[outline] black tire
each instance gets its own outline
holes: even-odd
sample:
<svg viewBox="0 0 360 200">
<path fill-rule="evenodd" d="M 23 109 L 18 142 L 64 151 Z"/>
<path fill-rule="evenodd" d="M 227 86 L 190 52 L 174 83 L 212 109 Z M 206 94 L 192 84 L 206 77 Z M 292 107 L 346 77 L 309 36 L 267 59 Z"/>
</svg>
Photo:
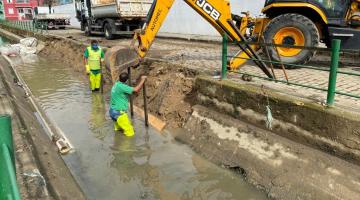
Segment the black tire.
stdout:
<svg viewBox="0 0 360 200">
<path fill-rule="evenodd" d="M 85 31 L 85 24 L 87 23 L 81 22 L 81 31 Z"/>
<path fill-rule="evenodd" d="M 265 43 L 273 43 L 274 36 L 280 29 L 288 27 L 296 28 L 297 30 L 301 31 L 304 37 L 305 41 L 304 40 L 305 46 L 312 47 L 318 47 L 320 38 L 318 29 L 312 21 L 308 18 L 299 14 L 291 14 L 284 14 L 277 17 L 271 20 L 266 27 L 264 33 Z M 316 55 L 316 51 L 312 50 L 302 49 L 297 55 L 291 56 L 284 56 L 280 55 L 281 61 L 285 63 L 296 64 L 305 64 L 310 61 L 312 57 Z M 267 47 L 269 51 L 270 56 L 272 60 L 276 61 L 280 61 L 277 53 L 275 48 Z M 265 48 L 263 48 L 264 53 L 266 56 Z M 295 68 L 293 67 L 287 66 L 287 68 Z"/>
<path fill-rule="evenodd" d="M 111 40 L 114 39 L 114 35 L 112 30 L 113 30 L 110 23 L 106 23 L 104 26 L 104 33 L 105 37 L 107 40 Z"/>
<path fill-rule="evenodd" d="M 92 35 L 91 32 L 90 28 L 87 22 L 86 24 L 85 22 L 84 27 L 84 32 L 86 36 L 91 36 Z"/>
</svg>

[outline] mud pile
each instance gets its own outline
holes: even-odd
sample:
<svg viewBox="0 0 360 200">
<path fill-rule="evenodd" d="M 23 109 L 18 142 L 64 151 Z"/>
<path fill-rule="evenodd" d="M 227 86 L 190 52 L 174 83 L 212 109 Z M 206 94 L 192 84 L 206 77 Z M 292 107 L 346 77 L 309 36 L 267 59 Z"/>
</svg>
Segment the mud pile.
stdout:
<svg viewBox="0 0 360 200">
<path fill-rule="evenodd" d="M 149 112 L 155 115 L 159 118 L 167 123 L 167 128 L 175 128 L 182 127 L 192 113 L 192 106 L 194 102 L 195 95 L 195 91 L 193 87 L 196 73 L 198 72 L 179 66 L 175 66 L 168 63 L 159 62 L 155 62 L 140 67 L 131 75 L 136 78 L 143 74 L 149 76 L 146 83 L 147 95 L 147 99 Z M 143 93 L 141 91 L 134 100 L 134 104 L 140 107 L 143 107 Z"/>
<path fill-rule="evenodd" d="M 82 56 L 85 49 L 85 46 L 83 46 L 77 45 L 69 41 L 62 40 L 54 38 L 50 39 L 52 40 L 44 40 L 46 48 L 43 49 L 40 53 L 41 56 L 46 57 L 50 59 L 52 59 L 64 64 L 68 66 L 65 67 L 71 67 L 75 69 L 77 71 L 84 71 L 83 56 Z"/>
</svg>

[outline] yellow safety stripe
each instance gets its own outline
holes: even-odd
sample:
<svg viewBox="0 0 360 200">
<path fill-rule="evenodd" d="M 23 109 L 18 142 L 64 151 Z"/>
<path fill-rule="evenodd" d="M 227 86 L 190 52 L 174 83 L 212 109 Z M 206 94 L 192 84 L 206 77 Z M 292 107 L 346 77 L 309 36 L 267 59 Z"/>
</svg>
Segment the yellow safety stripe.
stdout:
<svg viewBox="0 0 360 200">
<path fill-rule="evenodd" d="M 305 7 L 310 8 L 317 12 L 321 17 L 326 24 L 328 24 L 328 22 L 327 18 L 325 14 L 321 9 L 316 6 L 312 4 L 306 3 L 274 3 L 267 6 L 262 9 L 262 13 L 264 13 L 268 10 L 274 7 Z"/>
</svg>

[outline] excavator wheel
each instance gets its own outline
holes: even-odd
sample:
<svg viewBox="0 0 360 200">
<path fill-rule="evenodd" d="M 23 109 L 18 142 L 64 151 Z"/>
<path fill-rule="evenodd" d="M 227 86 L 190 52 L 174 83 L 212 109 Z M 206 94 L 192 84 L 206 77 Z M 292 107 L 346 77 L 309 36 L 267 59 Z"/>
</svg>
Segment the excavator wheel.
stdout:
<svg viewBox="0 0 360 200">
<path fill-rule="evenodd" d="M 277 17 L 271 20 L 266 27 L 264 33 L 265 43 L 272 43 L 284 45 L 304 46 L 309 47 L 318 47 L 320 38 L 318 29 L 312 21 L 308 18 L 304 16 L 299 14 L 292 14 L 284 14 Z M 264 53 L 266 53 L 265 50 L 268 49 L 271 59 L 274 61 L 293 64 L 304 64 L 308 62 L 317 52 L 313 50 L 295 48 L 281 47 L 277 47 L 277 49 L 270 47 L 267 48 L 263 48 Z M 295 68 L 293 67 L 284 65 L 288 68 Z"/>
</svg>

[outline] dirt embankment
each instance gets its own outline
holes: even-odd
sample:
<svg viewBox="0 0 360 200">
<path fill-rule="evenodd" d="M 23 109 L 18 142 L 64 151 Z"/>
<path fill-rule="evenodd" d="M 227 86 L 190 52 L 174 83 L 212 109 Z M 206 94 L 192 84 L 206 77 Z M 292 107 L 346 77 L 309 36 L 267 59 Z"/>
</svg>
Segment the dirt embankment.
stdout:
<svg viewBox="0 0 360 200">
<path fill-rule="evenodd" d="M 54 39 L 56 38 L 49 40 L 44 40 L 45 44 L 45 48 L 40 52 L 40 55 L 47 58 L 52 59 L 64 64 L 65 65 L 73 68 L 77 71 L 84 71 L 83 61 L 83 57 L 82 57 L 85 47 L 86 46 L 80 47 L 82 46 L 75 45 L 70 41 L 66 41 L 59 39 Z"/>
<path fill-rule="evenodd" d="M 168 63 L 157 62 L 147 63 L 138 69 L 133 74 L 133 78 L 137 78 L 142 74 L 149 76 L 146 83 L 147 95 L 147 99 L 149 111 L 167 123 L 167 128 L 178 128 L 183 126 L 192 113 L 192 107 L 195 101 L 195 93 L 193 89 L 194 79 L 197 72 L 183 67 L 172 65 Z M 134 100 L 134 104 L 140 107 L 143 107 L 143 94 L 141 90 Z"/>
</svg>

